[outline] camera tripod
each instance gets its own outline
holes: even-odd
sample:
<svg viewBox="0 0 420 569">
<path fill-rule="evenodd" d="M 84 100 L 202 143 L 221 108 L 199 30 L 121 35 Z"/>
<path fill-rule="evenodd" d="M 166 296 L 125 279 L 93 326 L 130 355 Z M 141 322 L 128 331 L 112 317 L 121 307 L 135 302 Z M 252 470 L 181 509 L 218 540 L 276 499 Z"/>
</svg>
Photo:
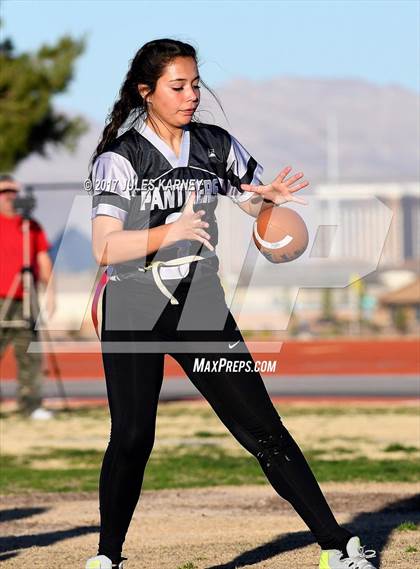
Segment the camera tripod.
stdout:
<svg viewBox="0 0 420 569">
<path fill-rule="evenodd" d="M 41 320 L 33 270 L 30 264 L 30 219 L 29 212 L 24 210 L 22 213 L 22 230 L 23 238 L 22 242 L 23 252 L 23 266 L 20 272 L 16 273 L 0 312 L 0 329 L 11 328 L 24 328 L 34 330 L 37 317 Z M 53 371 L 56 378 L 59 395 L 64 403 L 63 410 L 68 411 L 70 410 L 55 353 L 51 350 L 50 357 Z M 22 283 L 23 296 L 22 303 L 22 320 L 7 319 L 7 314 L 9 313 L 12 301 L 20 283 Z M 48 330 L 44 328 L 43 332 L 51 347 L 51 339 Z M 0 401 L 2 396 L 0 391 Z M 4 356 L 0 355 L 0 359 Z"/>
</svg>

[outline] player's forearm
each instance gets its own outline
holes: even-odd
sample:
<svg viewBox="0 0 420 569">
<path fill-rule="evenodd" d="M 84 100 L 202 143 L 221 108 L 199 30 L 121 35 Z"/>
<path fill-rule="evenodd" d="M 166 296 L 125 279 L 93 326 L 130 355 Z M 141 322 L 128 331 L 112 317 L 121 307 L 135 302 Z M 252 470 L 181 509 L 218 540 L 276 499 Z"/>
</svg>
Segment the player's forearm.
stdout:
<svg viewBox="0 0 420 569">
<path fill-rule="evenodd" d="M 52 272 L 51 272 L 47 274 L 49 275 L 44 275 L 43 277 L 39 279 L 39 281 L 49 295 L 54 296 L 56 291 L 56 285 L 54 277 Z"/>
<path fill-rule="evenodd" d="M 174 244 L 177 240 L 174 222 L 149 229 L 139 230 L 128 230 L 114 231 L 107 234 L 101 246 L 101 251 L 94 254 L 99 265 L 106 265 L 119 263 L 143 257 L 160 249 Z"/>
<path fill-rule="evenodd" d="M 53 278 L 53 273 L 52 269 L 53 267 L 51 259 L 49 254 L 45 251 L 39 253 L 37 257 L 38 273 L 38 278 L 39 282 L 53 294 L 55 289 L 55 282 Z"/>
</svg>

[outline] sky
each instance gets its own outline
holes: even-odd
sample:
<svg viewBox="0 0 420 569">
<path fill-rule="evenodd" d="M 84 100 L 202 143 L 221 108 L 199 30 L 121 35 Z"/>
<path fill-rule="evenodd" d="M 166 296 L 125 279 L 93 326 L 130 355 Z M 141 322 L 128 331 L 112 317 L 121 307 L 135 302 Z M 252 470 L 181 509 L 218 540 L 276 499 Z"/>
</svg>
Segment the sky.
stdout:
<svg viewBox="0 0 420 569">
<path fill-rule="evenodd" d="M 199 50 L 200 75 L 211 88 L 216 88 L 238 77 L 258 81 L 281 76 L 360 79 L 381 85 L 394 84 L 420 92 L 419 65 L 420 51 L 419 38 L 420 0 L 293 0 L 252 1 L 240 0 L 225 1 L 131 0 L 4 0 L 1 4 L 2 35 L 12 39 L 18 52 L 35 50 L 45 43 L 53 44 L 66 33 L 76 38 L 86 37 L 87 48 L 77 61 L 73 80 L 67 92 L 55 97 L 55 103 L 64 109 L 76 112 L 103 123 L 116 97 L 135 52 L 147 41 L 161 37 L 170 37 L 191 43 Z"/>
</svg>

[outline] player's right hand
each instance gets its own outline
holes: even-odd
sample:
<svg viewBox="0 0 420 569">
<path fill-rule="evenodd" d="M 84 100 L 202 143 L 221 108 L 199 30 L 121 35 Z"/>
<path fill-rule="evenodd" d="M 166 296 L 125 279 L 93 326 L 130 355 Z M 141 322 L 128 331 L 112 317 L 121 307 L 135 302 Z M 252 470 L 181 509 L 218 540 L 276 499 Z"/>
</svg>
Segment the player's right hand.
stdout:
<svg viewBox="0 0 420 569">
<path fill-rule="evenodd" d="M 185 205 L 181 215 L 173 224 L 177 240 L 181 240 L 185 239 L 190 240 L 196 240 L 204 244 L 209 250 L 214 251 L 214 247 L 209 241 L 211 237 L 203 228 L 208 228 L 210 224 L 201 219 L 206 212 L 201 210 L 194 212 L 193 206 L 195 201 L 196 194 L 194 189 L 191 193 Z"/>
</svg>

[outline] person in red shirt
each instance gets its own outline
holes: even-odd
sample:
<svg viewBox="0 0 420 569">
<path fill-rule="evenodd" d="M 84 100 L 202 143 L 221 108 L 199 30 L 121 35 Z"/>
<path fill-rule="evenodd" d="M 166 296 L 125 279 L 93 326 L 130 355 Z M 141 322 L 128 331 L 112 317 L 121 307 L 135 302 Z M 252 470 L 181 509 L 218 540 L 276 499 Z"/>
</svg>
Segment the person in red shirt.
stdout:
<svg viewBox="0 0 420 569">
<path fill-rule="evenodd" d="M 21 274 L 23 266 L 23 236 L 22 227 L 23 217 L 17 213 L 14 203 L 21 187 L 10 175 L 2 175 L 0 179 L 0 320 L 0 359 L 9 343 L 13 343 L 18 370 L 17 406 L 19 414 L 35 419 L 47 419 L 53 417 L 52 412 L 42 407 L 42 354 L 27 352 L 30 342 L 38 340 L 38 334 L 33 325 L 29 328 L 8 326 L 8 321 L 23 320 L 23 290 Z M 48 251 L 51 247 L 41 225 L 35 219 L 30 219 L 30 265 L 34 279 L 35 289 L 31 294 L 37 294 L 39 281 L 45 286 L 50 283 L 52 276 L 52 264 Z M 53 283 L 47 288 L 46 307 L 46 316 L 50 319 L 55 310 L 55 297 Z M 37 314 L 32 313 L 35 322 Z"/>
</svg>

